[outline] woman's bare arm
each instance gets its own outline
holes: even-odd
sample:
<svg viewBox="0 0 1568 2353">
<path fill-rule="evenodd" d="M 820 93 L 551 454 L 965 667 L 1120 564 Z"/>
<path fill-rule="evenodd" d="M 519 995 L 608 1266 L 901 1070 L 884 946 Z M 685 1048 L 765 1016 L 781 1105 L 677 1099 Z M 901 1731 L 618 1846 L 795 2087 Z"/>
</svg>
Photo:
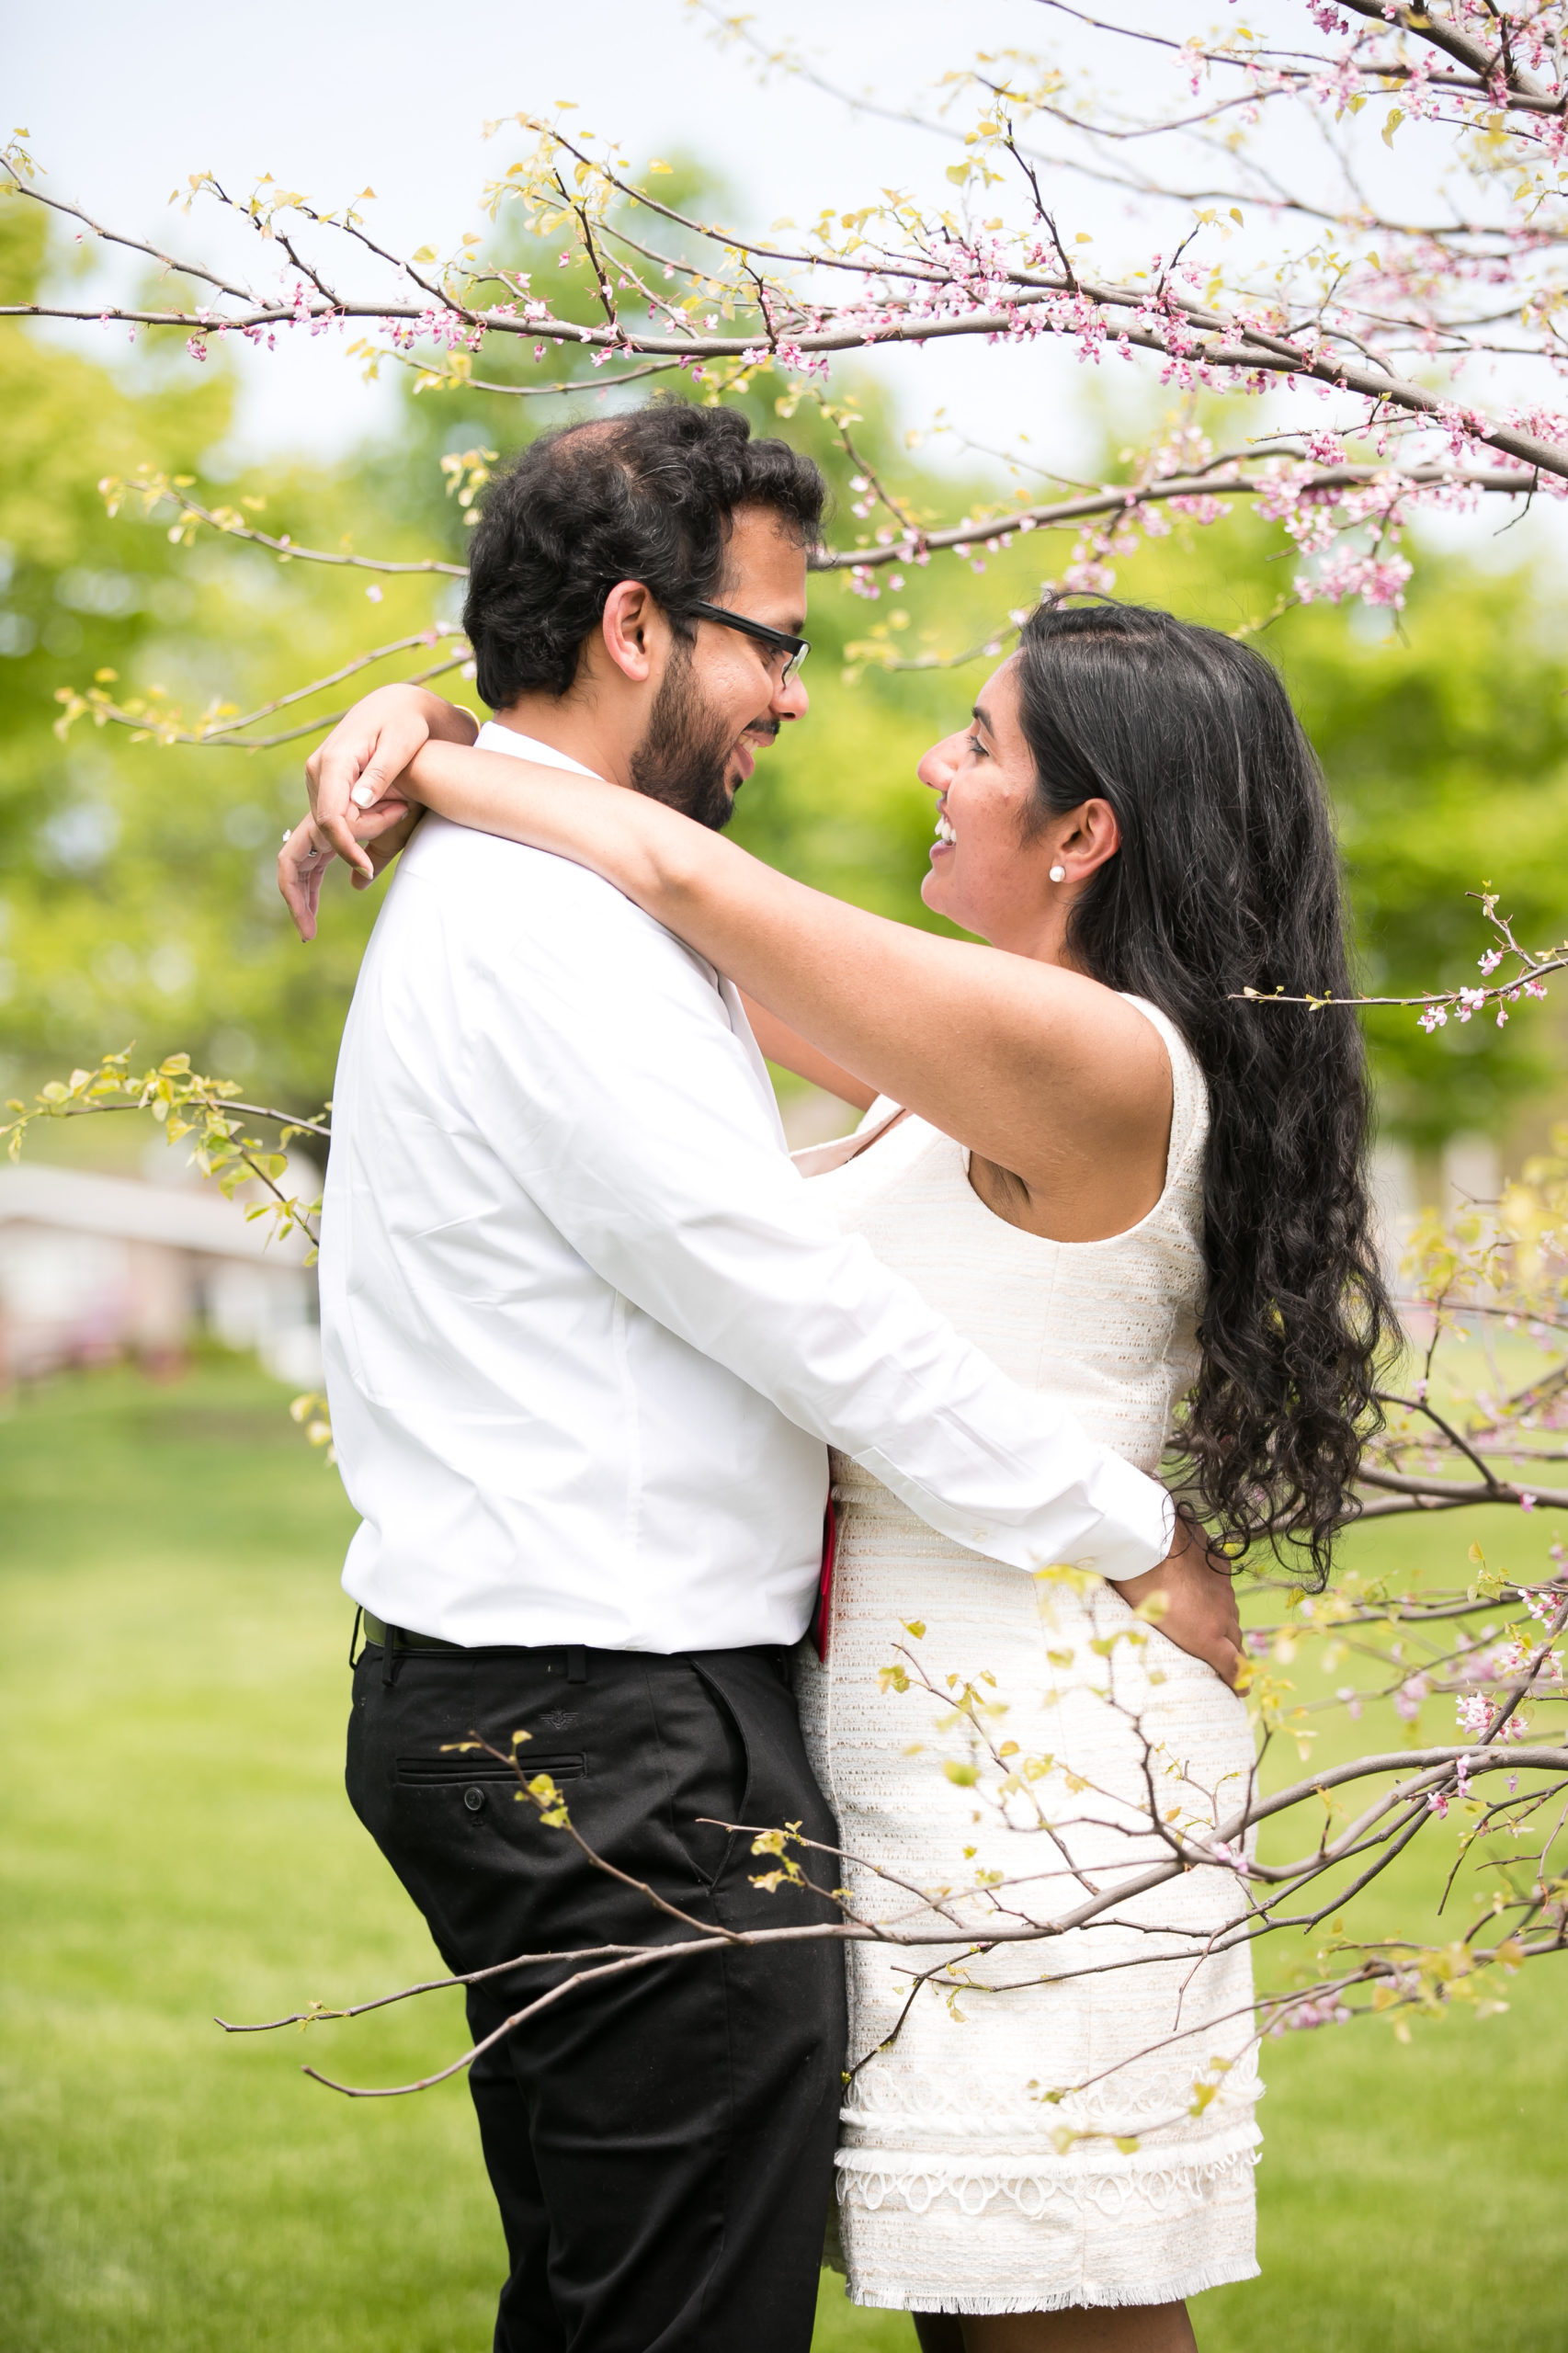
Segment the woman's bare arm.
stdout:
<svg viewBox="0 0 1568 2353">
<path fill-rule="evenodd" d="M 1168 1059 L 1153 1028 L 1115 993 L 1078 973 L 975 944 L 953 941 L 861 911 L 785 877 L 681 814 L 621 788 L 514 758 L 430 741 L 418 751 L 403 782 L 417 799 L 460 823 L 541 847 L 591 867 L 693 947 L 839 1068 L 916 1113 L 1066 1210 L 1074 1239 L 1117 1232 L 1147 1211 L 1161 1187 L 1171 1101 Z"/>
</svg>

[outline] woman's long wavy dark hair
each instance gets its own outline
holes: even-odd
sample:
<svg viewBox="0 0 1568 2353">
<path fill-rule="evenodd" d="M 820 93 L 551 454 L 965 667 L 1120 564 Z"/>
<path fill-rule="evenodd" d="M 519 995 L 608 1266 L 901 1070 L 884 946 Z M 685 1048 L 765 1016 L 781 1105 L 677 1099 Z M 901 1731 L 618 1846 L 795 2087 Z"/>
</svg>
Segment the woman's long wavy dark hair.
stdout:
<svg viewBox="0 0 1568 2353">
<path fill-rule="evenodd" d="M 1022 626 L 1018 664 L 1022 727 L 1037 767 L 1036 823 L 1098 796 L 1115 811 L 1122 847 L 1085 885 L 1073 911 L 1068 945 L 1081 967 L 1108 986 L 1149 999 L 1174 1020 L 1205 1072 L 1211 1116 L 1203 1200 L 1207 1287 L 1199 1326 L 1201 1366 L 1178 1433 L 1191 1500 L 1236 1556 L 1265 1538 L 1316 1587 L 1323 1584 L 1368 1431 L 1377 1424 L 1378 1367 L 1395 1329 L 1373 1242 L 1365 1165 L 1370 1106 L 1361 1035 L 1351 1009 L 1253 1006 L 1241 993 L 1351 994 L 1336 844 L 1322 774 L 1280 680 L 1267 661 L 1236 641 L 1154 609 L 1106 602 L 1088 607 L 1041 606 Z"/>
</svg>

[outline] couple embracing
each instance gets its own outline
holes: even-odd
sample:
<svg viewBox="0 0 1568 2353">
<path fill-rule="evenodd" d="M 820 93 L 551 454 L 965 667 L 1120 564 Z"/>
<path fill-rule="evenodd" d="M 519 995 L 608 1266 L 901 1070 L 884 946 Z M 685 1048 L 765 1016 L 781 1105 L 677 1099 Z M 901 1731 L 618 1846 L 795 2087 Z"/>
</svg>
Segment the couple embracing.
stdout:
<svg viewBox="0 0 1568 2353">
<path fill-rule="evenodd" d="M 1252 2275 L 1256 2069 L 1244 1878 L 1220 1856 L 1062 1934 L 1017 1942 L 1167 1856 L 1155 1812 L 1210 1849 L 1251 1788 L 1230 1559 L 1268 1538 L 1321 1570 L 1353 1475 L 1385 1319 L 1363 1187 L 1366 1084 L 1353 1016 L 1244 1006 L 1242 990 L 1346 992 L 1336 856 L 1320 777 L 1278 676 L 1244 645 L 1146 608 L 1043 607 L 919 775 L 937 801 L 926 902 L 971 940 L 886 922 L 786 879 L 721 837 L 737 790 L 781 726 L 805 717 L 805 581 L 824 494 L 813 465 L 728 412 L 667 404 L 538 440 L 492 488 L 474 541 L 465 620 L 489 724 L 409 687 L 368 697 L 312 760 L 315 812 L 284 846 L 280 880 L 306 938 L 335 850 L 366 881 L 408 841 L 362 965 L 338 1067 L 321 1257 L 328 1388 L 347 1489 L 361 1518 L 344 1576 L 364 1616 L 349 1733 L 348 1792 L 455 1972 L 469 1977 L 472 2098 L 509 2252 L 496 2353 L 806 2353 L 829 2210 L 856 2302 L 912 2313 L 925 2353 L 1190 2347 L 1187 2295 Z M 585 1979 L 515 2032 L 496 2029 L 602 1949 L 691 1942 L 674 1912 L 732 1930 L 802 1930 Z M 789 1158 L 764 1054 L 864 1114 L 846 1141 Z M 554 1779 L 603 1873 L 456 1745 L 472 1733 Z M 808 1883 L 765 1889 L 750 1830 L 793 1824 Z M 950 1946 L 822 1936 L 844 1914 L 873 1927 L 952 1925 Z M 1187 1470 L 1181 1512 L 1153 1476 L 1175 1432 Z"/>
</svg>

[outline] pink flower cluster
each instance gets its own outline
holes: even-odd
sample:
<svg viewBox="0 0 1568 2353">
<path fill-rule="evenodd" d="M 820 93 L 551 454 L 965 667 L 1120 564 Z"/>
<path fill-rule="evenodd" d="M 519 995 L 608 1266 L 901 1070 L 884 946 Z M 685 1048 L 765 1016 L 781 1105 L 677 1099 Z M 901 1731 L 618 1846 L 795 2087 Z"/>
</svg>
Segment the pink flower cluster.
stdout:
<svg viewBox="0 0 1568 2353">
<path fill-rule="evenodd" d="M 1341 2002 L 1331 1996 L 1307 1998 L 1298 2001 L 1277 2016 L 1268 2030 L 1272 2038 L 1280 2038 L 1288 2030 L 1310 2030 L 1332 2025 L 1337 2026 L 1350 2023 L 1353 2012 Z"/>
<path fill-rule="evenodd" d="M 1368 605 L 1403 610 L 1405 602 L 1404 590 L 1414 568 L 1403 556 L 1380 556 L 1343 545 L 1330 551 L 1314 572 L 1299 574 L 1293 585 L 1302 603 L 1325 601 L 1336 604 L 1358 596 Z"/>
<path fill-rule="evenodd" d="M 1216 1838 L 1211 1845 L 1210 1852 L 1214 1859 L 1233 1870 L 1238 1877 L 1244 1880 L 1253 1876 L 1252 1866 L 1243 1847 L 1221 1838 Z"/>
<path fill-rule="evenodd" d="M 1392 1694 L 1392 1703 L 1396 1712 L 1404 1722 L 1413 1722 L 1419 1714 L 1421 1705 L 1430 1694 L 1430 1682 L 1425 1675 L 1416 1674 L 1409 1677 Z"/>
</svg>

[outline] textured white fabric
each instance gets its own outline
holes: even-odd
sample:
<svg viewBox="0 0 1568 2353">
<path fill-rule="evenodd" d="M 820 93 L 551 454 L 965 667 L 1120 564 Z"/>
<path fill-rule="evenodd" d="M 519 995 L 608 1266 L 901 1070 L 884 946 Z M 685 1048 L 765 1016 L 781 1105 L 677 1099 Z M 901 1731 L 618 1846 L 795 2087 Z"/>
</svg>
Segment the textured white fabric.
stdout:
<svg viewBox="0 0 1568 2353">
<path fill-rule="evenodd" d="M 733 989 L 699 957 L 596 874 L 540 851 L 431 818 L 406 851 L 364 960 L 339 1058 L 322 1242 L 323 1353 L 345 1486 L 363 1518 L 344 1570 L 347 1592 L 388 1622 L 466 1645 L 576 1643 L 661 1653 L 797 1641 L 815 1596 L 830 1441 L 860 1460 L 951 1538 L 1017 1563 L 1082 1549 L 1131 1575 L 1166 1552 L 1168 1499 L 1048 1401 L 1008 1382 L 858 1238 L 842 1236 L 790 1162 L 766 1070 Z M 480 745 L 572 767 L 551 747 L 492 723 Z"/>
<path fill-rule="evenodd" d="M 1244 1893 L 1233 1870 L 1203 1866 L 1121 1904 L 1108 1920 L 961 1965 L 974 1992 L 921 1991 L 906 2012 L 915 1971 L 962 1959 L 966 1948 L 849 1948 L 852 2078 L 843 2111 L 838 2222 L 852 2298 L 872 2307 L 983 2313 L 1164 2302 L 1254 2274 L 1255 2065 L 1246 1949 L 1204 1957 L 1209 1939 L 1244 1915 Z M 1031 1576 L 950 1544 L 851 1464 L 835 1458 L 841 1534 L 825 1667 L 802 1645 L 798 1683 L 812 1761 L 840 1820 L 846 1884 L 861 1916 L 888 1923 L 918 1908 L 871 1867 L 924 1892 L 944 1890 L 960 1926 L 994 1923 L 996 1904 L 1049 1921 L 1163 1857 L 1149 1803 L 1209 1835 L 1245 1801 L 1255 1756 L 1244 1706 L 1210 1670 L 1137 1621 L 1115 1589 L 1071 1570 Z M 1113 1241 L 1064 1246 L 994 1218 L 971 1189 L 961 1148 L 925 1123 L 907 1118 L 812 1183 L 845 1230 L 858 1233 L 1014 1378 L 1068 1405 L 1090 1431 L 1152 1472 L 1194 1366 L 1206 1102 L 1199 1071 L 1170 1023 L 1145 1006 L 1171 1051 L 1175 1104 L 1165 1191 L 1147 1219 Z M 993 1741 L 1017 1743 L 1011 1795 L 949 1698 L 949 1676 L 972 1687 Z M 1024 1882 L 987 1896 L 976 1883 L 983 1871 Z M 943 1772 L 979 1762 L 981 1780 L 965 1787 Z M 881 1669 L 903 1665 L 912 1688 L 885 1687 Z M 919 1688 L 917 1664 L 945 1697 Z"/>
</svg>

